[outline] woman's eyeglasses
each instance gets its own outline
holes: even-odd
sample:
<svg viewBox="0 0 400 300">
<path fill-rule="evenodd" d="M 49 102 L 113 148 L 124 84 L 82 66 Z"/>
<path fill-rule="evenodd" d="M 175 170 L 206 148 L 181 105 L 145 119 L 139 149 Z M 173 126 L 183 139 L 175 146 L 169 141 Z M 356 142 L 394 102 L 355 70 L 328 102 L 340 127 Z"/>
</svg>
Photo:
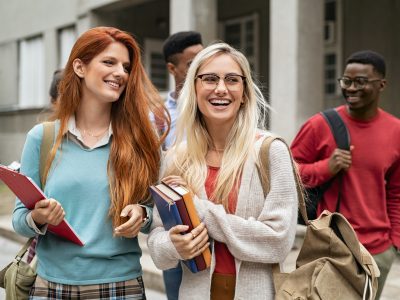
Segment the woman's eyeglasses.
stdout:
<svg viewBox="0 0 400 300">
<path fill-rule="evenodd" d="M 239 91 L 243 84 L 246 77 L 238 74 L 228 74 L 223 78 L 226 88 L 230 91 Z M 202 84 L 203 88 L 210 91 L 216 89 L 218 85 L 221 78 L 221 77 L 215 74 L 201 74 L 196 76 L 196 78 L 200 79 Z"/>
</svg>

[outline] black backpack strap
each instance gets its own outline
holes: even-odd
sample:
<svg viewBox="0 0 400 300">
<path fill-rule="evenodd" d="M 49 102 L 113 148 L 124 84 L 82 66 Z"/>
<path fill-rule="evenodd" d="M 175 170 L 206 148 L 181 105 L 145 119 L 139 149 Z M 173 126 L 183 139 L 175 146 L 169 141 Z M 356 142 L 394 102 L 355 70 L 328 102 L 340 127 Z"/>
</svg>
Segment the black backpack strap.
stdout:
<svg viewBox="0 0 400 300">
<path fill-rule="evenodd" d="M 329 125 L 335 140 L 338 147 L 339 148 L 345 150 L 350 150 L 350 136 L 347 128 L 339 114 L 335 109 L 331 108 L 321 112 L 322 115 L 325 119 Z"/>
<path fill-rule="evenodd" d="M 350 150 L 350 136 L 347 128 L 344 122 L 337 111 L 333 108 L 325 110 L 321 113 L 329 125 L 335 140 L 337 147 L 344 150 Z M 336 212 L 339 212 L 340 208 L 341 200 L 341 190 L 343 178 L 343 172 L 341 172 L 337 175 L 339 182 L 339 189 L 336 207 Z"/>
</svg>

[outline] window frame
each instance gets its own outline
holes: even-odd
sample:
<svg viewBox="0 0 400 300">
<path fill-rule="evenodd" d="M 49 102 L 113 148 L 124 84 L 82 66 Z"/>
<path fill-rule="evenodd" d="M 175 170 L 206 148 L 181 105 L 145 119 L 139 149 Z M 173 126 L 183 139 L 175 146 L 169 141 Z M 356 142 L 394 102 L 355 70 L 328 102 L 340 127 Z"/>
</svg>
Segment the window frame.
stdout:
<svg viewBox="0 0 400 300">
<path fill-rule="evenodd" d="M 24 38 L 18 40 L 18 74 L 17 97 L 17 105 L 18 109 L 24 109 L 41 108 L 45 107 L 48 101 L 48 97 L 46 97 L 45 88 L 45 42 L 43 33 L 42 34 Z M 36 39 L 39 43 L 37 45 L 33 44 Z M 39 49 L 32 51 L 35 47 Z"/>
<path fill-rule="evenodd" d="M 57 60 L 58 58 L 57 64 L 60 69 L 64 68 L 68 60 L 71 51 L 73 46 L 76 41 L 77 37 L 77 32 L 76 27 L 73 23 L 73 25 L 63 27 L 58 29 L 57 32 L 57 43 L 58 55 Z M 62 33 L 66 33 L 69 31 L 73 31 L 73 38 L 69 40 L 72 42 L 68 45 L 64 45 L 64 41 L 65 42 L 72 36 L 68 37 L 67 36 L 67 35 L 62 35 L 64 34 Z M 63 36 L 64 36 L 68 39 L 63 39 Z"/>
<path fill-rule="evenodd" d="M 336 20 L 326 20 L 324 15 L 324 54 L 324 85 L 323 89 L 325 98 L 328 101 L 334 100 L 339 98 L 341 94 L 341 90 L 337 82 L 337 78 L 339 78 L 343 72 L 343 68 L 342 64 L 343 60 L 342 48 L 343 44 L 342 29 L 342 17 L 343 19 L 342 10 L 342 0 L 325 0 L 325 4 L 333 2 L 337 3 L 336 4 Z M 328 83 L 327 81 L 326 72 L 328 71 L 325 60 L 326 56 L 332 54 L 334 54 L 336 58 L 335 67 L 335 93 L 327 93 L 325 88 Z M 325 39 L 325 30 L 326 26 L 330 33 L 329 39 Z"/>
<path fill-rule="evenodd" d="M 260 69 L 259 64 L 260 60 L 259 55 L 259 49 L 260 41 L 259 32 L 260 28 L 258 12 L 237 17 L 227 19 L 219 22 L 219 34 L 225 42 L 230 43 L 226 41 L 225 28 L 230 25 L 239 24 L 241 25 L 240 44 L 241 44 L 239 49 L 242 53 L 246 55 L 248 61 L 253 67 L 251 71 L 256 74 L 258 74 Z M 244 28 L 247 21 L 253 21 L 254 26 L 253 33 L 253 57 L 250 56 L 242 50 L 246 48 L 246 37 Z"/>
<path fill-rule="evenodd" d="M 171 76 L 168 72 L 164 59 L 163 60 L 163 66 L 165 70 L 166 74 L 166 84 L 165 88 L 161 88 L 156 86 L 153 81 L 152 74 L 151 66 L 152 62 L 152 56 L 151 58 L 152 53 L 156 53 L 161 55 L 162 58 L 163 56 L 163 52 L 162 52 L 164 40 L 160 39 L 146 38 L 144 42 L 144 66 L 147 73 L 150 79 L 159 91 L 161 95 L 166 95 L 168 91 L 174 89 L 174 87 L 171 87 L 171 83 L 173 83 L 173 80 L 171 80 Z"/>
</svg>

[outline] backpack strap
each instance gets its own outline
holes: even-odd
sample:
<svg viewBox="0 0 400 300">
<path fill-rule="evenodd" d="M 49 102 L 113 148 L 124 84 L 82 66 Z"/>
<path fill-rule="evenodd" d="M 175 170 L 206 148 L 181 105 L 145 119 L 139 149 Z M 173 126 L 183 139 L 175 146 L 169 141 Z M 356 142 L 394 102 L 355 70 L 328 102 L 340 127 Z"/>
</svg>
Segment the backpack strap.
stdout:
<svg viewBox="0 0 400 300">
<path fill-rule="evenodd" d="M 46 178 L 44 178 L 44 171 L 48 155 L 49 154 L 51 149 L 54 142 L 55 128 L 55 122 L 43 122 L 43 135 L 40 150 L 40 163 L 39 170 L 41 185 L 42 190 L 43 190 L 46 183 Z"/>
<path fill-rule="evenodd" d="M 331 108 L 321 112 L 322 115 L 330 127 L 331 130 L 338 148 L 345 150 L 350 150 L 350 136 L 347 128 L 343 120 L 340 116 L 336 109 Z"/>
<path fill-rule="evenodd" d="M 344 150 L 350 150 L 350 136 L 347 128 L 343 120 L 340 116 L 336 109 L 332 108 L 321 112 L 322 115 L 330 127 L 332 133 L 334 137 L 337 147 Z M 335 211 L 339 213 L 341 202 L 341 190 L 343 178 L 343 172 L 338 172 L 340 173 L 336 175 L 339 181 L 339 189 Z"/>
<path fill-rule="evenodd" d="M 302 187 L 301 182 L 297 168 L 292 156 L 291 152 L 288 146 L 285 141 L 281 138 L 276 136 L 268 136 L 263 141 L 260 149 L 259 154 L 257 169 L 264 193 L 264 198 L 268 195 L 270 188 L 270 179 L 269 156 L 269 151 L 271 144 L 274 140 L 278 140 L 284 143 L 288 149 L 290 157 L 292 164 L 293 172 L 296 183 L 296 187 L 297 191 L 298 199 L 299 210 L 306 224 L 310 223 L 309 222 L 307 215 L 305 202 Z"/>
<path fill-rule="evenodd" d="M 264 197 L 268 197 L 267 196 L 270 190 L 270 179 L 269 156 L 269 152 L 271 144 L 274 140 L 279 140 L 285 144 L 288 149 L 292 165 L 295 181 L 298 198 L 298 203 L 300 212 L 307 226 L 309 222 L 307 215 L 305 202 L 301 183 L 300 178 L 296 165 L 294 161 L 290 150 L 288 146 L 285 141 L 281 138 L 276 136 L 268 136 L 263 141 L 259 152 L 258 159 L 257 169 L 262 186 Z M 273 263 L 271 266 L 272 273 L 273 275 L 274 285 L 279 285 L 282 281 L 283 278 L 280 273 L 280 263 Z"/>
</svg>

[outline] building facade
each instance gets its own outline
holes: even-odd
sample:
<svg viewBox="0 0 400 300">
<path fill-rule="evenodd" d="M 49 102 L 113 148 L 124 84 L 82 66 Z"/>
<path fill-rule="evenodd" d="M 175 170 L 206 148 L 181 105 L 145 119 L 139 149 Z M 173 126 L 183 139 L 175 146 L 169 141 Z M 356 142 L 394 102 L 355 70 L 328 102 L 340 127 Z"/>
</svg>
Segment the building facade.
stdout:
<svg viewBox="0 0 400 300">
<path fill-rule="evenodd" d="M 164 39 L 171 33 L 183 30 L 196 30 L 202 33 L 205 45 L 217 40 L 223 40 L 244 52 L 252 67 L 253 74 L 273 108 L 269 121 L 270 130 L 291 140 L 303 122 L 313 114 L 327 107 L 339 105 L 342 101 L 337 81 L 343 70 L 344 61 L 349 54 L 357 50 L 370 49 L 382 53 L 387 61 L 387 76 L 389 84 L 382 100 L 382 108 L 400 117 L 400 104 L 396 97 L 400 89 L 395 83 L 400 79 L 400 57 L 398 32 L 400 12 L 400 2 L 395 0 L 333 0 L 132 0 L 15 0 L 0 2 L 0 132 L 0 163 L 6 164 L 19 159 L 27 131 L 40 120 L 40 114 L 49 103 L 48 89 L 55 69 L 62 68 L 67 60 L 71 48 L 78 35 L 94 26 L 114 26 L 132 33 L 142 47 L 144 64 L 152 80 L 162 94 L 171 87 L 161 50 Z"/>
</svg>

